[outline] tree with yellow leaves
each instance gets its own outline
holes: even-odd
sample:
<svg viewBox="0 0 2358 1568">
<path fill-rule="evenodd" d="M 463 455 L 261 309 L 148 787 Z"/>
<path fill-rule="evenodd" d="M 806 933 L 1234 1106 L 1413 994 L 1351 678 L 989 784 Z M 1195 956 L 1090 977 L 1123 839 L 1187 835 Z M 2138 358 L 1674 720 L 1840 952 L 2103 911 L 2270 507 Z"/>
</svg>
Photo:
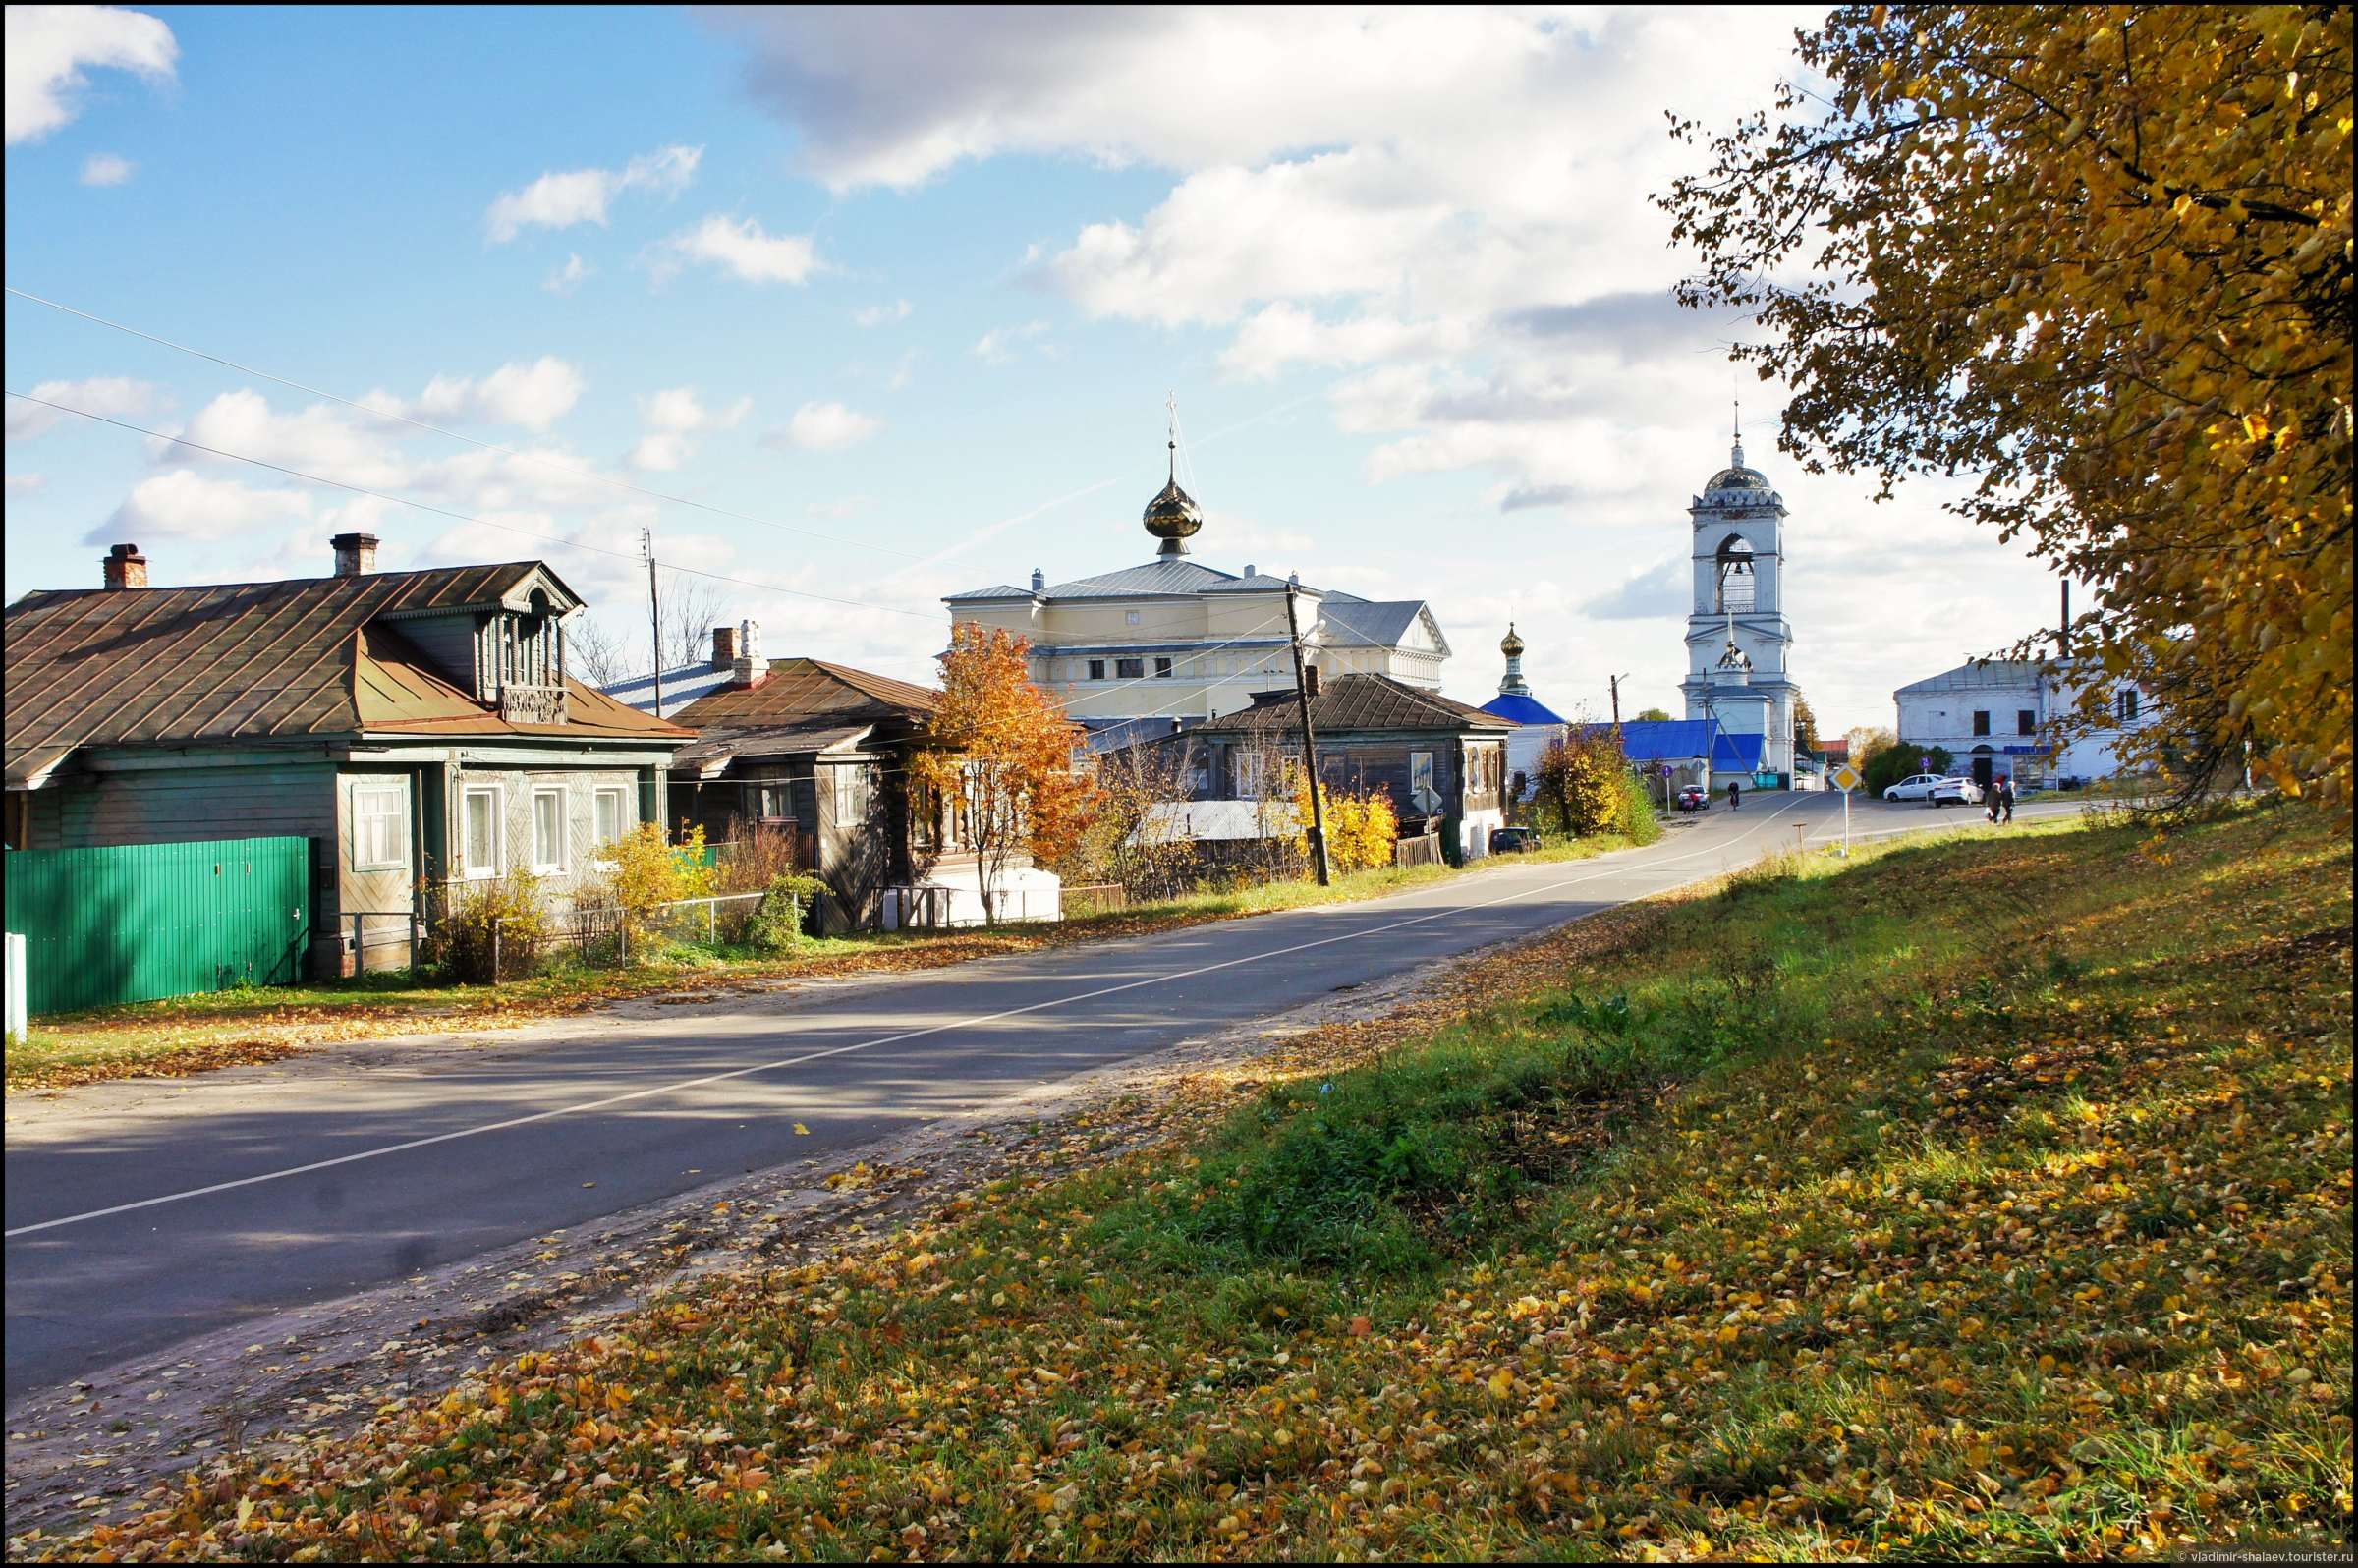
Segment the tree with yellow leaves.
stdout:
<svg viewBox="0 0 2358 1568">
<path fill-rule="evenodd" d="M 976 854 L 976 874 L 987 924 L 995 924 L 997 889 L 1017 853 L 1041 861 L 1057 860 L 1073 849 L 1086 825 L 1091 806 L 1091 787 L 1071 765 L 1080 731 L 1028 676 L 1029 640 L 1010 632 L 962 622 L 953 629 L 952 647 L 942 656 L 943 690 L 925 741 L 910 758 L 913 782 L 955 810 L 963 838 Z"/>
<path fill-rule="evenodd" d="M 1338 874 L 1391 865 L 1398 832 L 1397 816 L 1389 791 L 1379 786 L 1357 792 L 1321 784 L 1320 797 L 1331 872 Z M 1309 824 L 1313 820 L 1307 776 L 1296 769 L 1293 801 L 1298 827 L 1290 846 L 1306 866 L 1310 861 Z"/>
<path fill-rule="evenodd" d="M 2153 692 L 2162 721 L 2124 741 L 2130 760 L 2168 765 L 2191 797 L 2249 763 L 2350 822 L 2352 617 L 2351 524 L 2352 13 L 2340 5 L 1840 6 L 1798 41 L 1815 83 L 1787 84 L 1774 117 L 1757 116 L 1712 140 L 1710 172 L 1677 181 L 1661 202 L 1706 265 L 1679 289 L 1682 305 L 1748 309 L 1768 334 L 1734 354 L 1791 389 L 1781 444 L 1810 466 L 1879 474 L 1885 496 L 1904 474 L 1978 474 L 1978 486 L 1955 510 L 2000 529 L 2096 589 L 2096 610 L 2053 638 L 2025 640 L 2021 656 L 2051 649 L 2082 671 L 2086 725 L 2121 680 Z"/>
</svg>

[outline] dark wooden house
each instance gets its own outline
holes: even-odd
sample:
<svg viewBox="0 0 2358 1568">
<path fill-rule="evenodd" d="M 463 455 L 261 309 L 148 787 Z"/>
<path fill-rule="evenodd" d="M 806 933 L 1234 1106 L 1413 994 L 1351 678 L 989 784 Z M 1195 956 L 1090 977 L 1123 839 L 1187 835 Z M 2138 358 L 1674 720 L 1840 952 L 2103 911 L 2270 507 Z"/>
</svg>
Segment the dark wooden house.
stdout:
<svg viewBox="0 0 2358 1568">
<path fill-rule="evenodd" d="M 320 579 L 168 588 L 146 587 L 146 561 L 132 544 L 113 548 L 101 589 L 32 591 L 5 613 L 6 844 L 15 849 L 59 849 L 278 836 L 309 837 L 316 875 L 312 959 L 319 974 L 408 964 L 413 911 L 429 885 L 498 878 L 520 866 L 551 879 L 558 897 L 598 872 L 600 846 L 656 814 L 661 772 L 694 733 L 638 711 L 569 677 L 564 622 L 582 601 L 546 565 L 533 561 L 394 573 L 373 571 L 374 537 L 348 533 L 335 538 L 336 575 Z"/>
<path fill-rule="evenodd" d="M 716 628 L 710 667 L 666 673 L 666 708 L 672 722 L 697 732 L 674 761 L 667 818 L 675 828 L 702 824 L 709 841 L 727 842 L 753 823 L 793 835 L 798 866 L 827 880 L 840 906 L 827 914 L 838 924 L 869 927 L 879 923 L 884 888 L 909 882 L 937 845 L 931 822 L 910 820 L 907 756 L 933 713 L 936 694 L 926 688 L 812 657 L 766 661 L 758 651 L 758 628 L 750 622 L 739 628 Z M 643 682 L 613 690 L 636 699 Z M 684 706 L 669 706 L 674 693 L 690 697 Z"/>
<path fill-rule="evenodd" d="M 1345 674 L 1324 682 L 1309 705 L 1321 776 L 1328 785 L 1358 792 L 1379 787 L 1389 792 L 1404 835 L 1437 831 L 1452 862 L 1487 856 L 1490 829 L 1503 825 L 1504 749 L 1513 721 L 1380 674 Z M 1190 728 L 1168 745 L 1186 745 L 1195 751 L 1195 795 L 1206 800 L 1245 800 L 1290 796 L 1301 756 L 1299 700 L 1290 690 L 1256 694 L 1250 707 Z"/>
</svg>

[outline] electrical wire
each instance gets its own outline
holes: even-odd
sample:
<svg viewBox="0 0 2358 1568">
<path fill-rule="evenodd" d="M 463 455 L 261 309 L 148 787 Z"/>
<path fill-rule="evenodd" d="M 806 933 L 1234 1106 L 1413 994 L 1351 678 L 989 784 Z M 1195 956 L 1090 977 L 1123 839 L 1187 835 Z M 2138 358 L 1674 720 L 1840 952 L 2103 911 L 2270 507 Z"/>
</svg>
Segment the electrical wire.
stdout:
<svg viewBox="0 0 2358 1568">
<path fill-rule="evenodd" d="M 510 532 L 547 544 L 641 563 L 645 556 L 575 541 L 397 496 L 139 426 L 129 422 L 9 389 L 7 396 L 108 424 L 173 445 L 254 466 L 313 483 L 355 493 L 422 512 Z M 755 590 L 930 620 L 931 613 L 907 610 L 844 597 L 790 588 L 676 565 L 664 569 Z"/>
</svg>

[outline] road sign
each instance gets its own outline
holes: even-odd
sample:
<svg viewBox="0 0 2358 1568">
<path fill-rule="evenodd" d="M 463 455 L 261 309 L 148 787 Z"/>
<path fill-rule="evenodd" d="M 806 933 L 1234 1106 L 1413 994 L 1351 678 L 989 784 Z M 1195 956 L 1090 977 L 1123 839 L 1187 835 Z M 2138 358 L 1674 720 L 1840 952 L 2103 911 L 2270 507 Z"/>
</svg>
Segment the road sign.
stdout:
<svg viewBox="0 0 2358 1568">
<path fill-rule="evenodd" d="M 1661 764 L 1658 769 L 1660 777 L 1667 779 L 1671 777 L 1673 773 L 1672 767 L 1667 764 Z"/>
<path fill-rule="evenodd" d="M 1846 762 L 1833 770 L 1829 777 L 1836 787 L 1846 793 L 1856 789 L 1862 782 L 1861 776 Z"/>
</svg>

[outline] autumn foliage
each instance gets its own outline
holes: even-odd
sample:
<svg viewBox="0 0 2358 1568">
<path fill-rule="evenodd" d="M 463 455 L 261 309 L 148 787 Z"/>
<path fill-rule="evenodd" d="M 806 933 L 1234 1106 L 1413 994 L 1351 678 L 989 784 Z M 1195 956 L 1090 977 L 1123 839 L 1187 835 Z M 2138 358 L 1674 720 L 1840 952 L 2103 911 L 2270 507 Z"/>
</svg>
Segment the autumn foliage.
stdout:
<svg viewBox="0 0 2358 1568">
<path fill-rule="evenodd" d="M 1319 797 L 1331 871 L 1336 875 L 1391 865 L 1399 823 L 1389 791 L 1379 786 L 1357 792 L 1321 785 Z M 1294 835 L 1293 849 L 1307 864 L 1310 854 L 1308 830 L 1313 818 L 1307 778 L 1297 770 L 1294 779 L 1294 808 L 1301 830 Z"/>
<path fill-rule="evenodd" d="M 2126 741 L 2127 760 L 2167 766 L 2192 793 L 2253 761 L 2286 791 L 2313 796 L 2346 828 L 2351 789 L 2352 18 L 2340 6 L 1838 6 L 1799 41 L 1813 83 L 1788 85 L 1773 116 L 1752 118 L 1713 141 L 1710 171 L 1677 182 L 1662 201 L 1705 262 L 1681 303 L 1748 310 L 1769 332 L 1734 354 L 1791 389 L 1783 445 L 1822 466 L 1879 474 L 1978 475 L 1978 488 L 1955 509 L 2031 544 L 2099 600 L 2059 651 L 2110 677 L 2086 684 L 2082 724 L 2099 725 L 2112 686 L 2136 678 L 2158 699 L 2161 722 Z M 2054 638 L 2033 638 L 2020 653 L 2057 652 Z"/>
<path fill-rule="evenodd" d="M 1055 702 L 1028 678 L 1029 640 L 1003 630 L 963 623 L 953 629 L 952 646 L 942 657 L 944 687 L 924 747 L 912 755 L 911 773 L 921 791 L 952 804 L 962 825 L 959 837 L 976 852 L 978 884 L 988 919 L 996 920 L 990 893 L 1019 853 L 1039 861 L 1057 861 L 1072 851 L 1087 826 L 1092 807 L 1091 785 L 1074 771 L 1072 754 L 1080 733 Z"/>
</svg>

